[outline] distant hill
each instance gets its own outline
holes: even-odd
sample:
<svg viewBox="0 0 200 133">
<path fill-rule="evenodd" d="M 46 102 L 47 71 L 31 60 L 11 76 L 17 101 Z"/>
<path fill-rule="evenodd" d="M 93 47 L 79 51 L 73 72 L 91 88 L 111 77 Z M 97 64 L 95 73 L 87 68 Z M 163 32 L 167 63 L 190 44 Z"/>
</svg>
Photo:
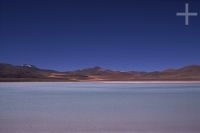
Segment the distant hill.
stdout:
<svg viewBox="0 0 200 133">
<path fill-rule="evenodd" d="M 162 71 L 148 72 L 126 71 L 128 72 L 115 71 L 96 66 L 96 67 L 87 68 L 73 71 L 63 72 L 52 70 L 37 68 L 36 66 L 32 65 L 26 64 L 19 66 L 12 65 L 10 64 L 0 63 L 0 80 L 1 82 L 6 81 L 200 81 L 200 65 L 195 65 L 187 66 L 177 69 L 169 69 Z"/>
<path fill-rule="evenodd" d="M 27 80 L 31 79 L 29 80 L 35 79 L 39 80 L 48 77 L 49 74 L 52 73 L 56 72 L 57 73 L 56 71 L 50 70 L 40 69 L 32 65 L 27 65 L 27 64 L 19 66 L 15 66 L 10 64 L 6 64 L 0 63 L 0 80 L 3 81 L 8 81 L 6 80 L 10 81 Z"/>
</svg>

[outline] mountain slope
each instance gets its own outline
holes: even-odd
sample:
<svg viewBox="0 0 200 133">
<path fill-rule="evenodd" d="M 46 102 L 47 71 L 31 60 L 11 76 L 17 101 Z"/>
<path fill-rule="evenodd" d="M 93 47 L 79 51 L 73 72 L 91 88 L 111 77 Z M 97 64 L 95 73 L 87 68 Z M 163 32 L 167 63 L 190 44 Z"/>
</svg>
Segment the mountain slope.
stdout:
<svg viewBox="0 0 200 133">
<path fill-rule="evenodd" d="M 149 72 L 136 72 L 138 71 L 125 72 L 109 70 L 104 68 L 98 67 L 87 68 L 74 71 L 64 72 L 60 72 L 52 70 L 41 69 L 36 67 L 32 65 L 26 64 L 21 66 L 17 66 L 9 64 L 0 63 L 0 81 L 162 81 L 166 80 L 173 81 L 200 81 L 200 65 L 194 65 L 183 67 L 179 69 L 168 69 L 163 71 Z"/>
</svg>

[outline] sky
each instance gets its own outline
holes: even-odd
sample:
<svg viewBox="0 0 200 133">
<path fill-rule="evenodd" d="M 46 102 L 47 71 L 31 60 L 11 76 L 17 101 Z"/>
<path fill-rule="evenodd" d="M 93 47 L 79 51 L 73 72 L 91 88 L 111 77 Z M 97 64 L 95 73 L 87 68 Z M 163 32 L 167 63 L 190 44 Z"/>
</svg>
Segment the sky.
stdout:
<svg viewBox="0 0 200 133">
<path fill-rule="evenodd" d="M 53 69 L 61 71 L 72 70 L 95 66 L 100 66 L 110 69 L 126 71 L 130 70 L 147 71 L 163 70 L 169 68 L 176 68 L 188 65 L 196 64 L 200 64 L 200 4 L 197 0 L 107 0 L 16 0 L 0 0 L 0 62 L 18 65 L 25 64 L 32 64 L 38 67 L 43 68 Z M 199 16 L 195 17 L 189 17 L 189 25 L 185 26 L 185 17 L 180 16 L 176 16 L 176 12 L 185 12 L 185 3 L 189 3 L 189 12 L 198 12 Z"/>
</svg>

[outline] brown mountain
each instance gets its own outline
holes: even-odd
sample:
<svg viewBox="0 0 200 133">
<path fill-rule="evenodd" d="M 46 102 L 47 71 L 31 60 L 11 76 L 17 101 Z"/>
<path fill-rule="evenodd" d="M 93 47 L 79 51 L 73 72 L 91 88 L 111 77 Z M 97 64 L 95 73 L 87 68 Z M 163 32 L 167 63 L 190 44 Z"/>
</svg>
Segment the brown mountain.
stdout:
<svg viewBox="0 0 200 133">
<path fill-rule="evenodd" d="M 21 81 L 27 80 L 38 79 L 38 80 L 46 78 L 50 73 L 56 72 L 57 71 L 50 70 L 40 69 L 32 65 L 24 64 L 26 65 L 19 66 L 15 66 L 10 64 L 6 64 L 0 63 L 0 80 L 3 81 L 14 81 L 23 80 Z"/>
<path fill-rule="evenodd" d="M 19 66 L 17 66 L 9 64 L 0 63 L 0 81 L 76 81 L 78 80 L 88 78 L 83 75 L 81 75 L 75 74 L 77 75 L 71 74 L 70 73 L 68 74 L 63 72 L 59 72 L 54 70 L 42 69 L 38 68 L 33 65 L 29 65 L 27 64 Z"/>
<path fill-rule="evenodd" d="M 26 65 L 17 66 L 9 64 L 0 63 L 0 81 L 166 81 L 196 81 L 200 81 L 200 65 L 194 65 L 183 67 L 179 69 L 168 69 L 163 71 L 147 72 L 141 72 L 133 71 L 127 72 L 115 71 L 99 67 L 95 67 L 77 70 L 76 71 L 60 72 L 52 70 L 42 69 L 36 67 L 32 65 L 24 64 Z"/>
</svg>

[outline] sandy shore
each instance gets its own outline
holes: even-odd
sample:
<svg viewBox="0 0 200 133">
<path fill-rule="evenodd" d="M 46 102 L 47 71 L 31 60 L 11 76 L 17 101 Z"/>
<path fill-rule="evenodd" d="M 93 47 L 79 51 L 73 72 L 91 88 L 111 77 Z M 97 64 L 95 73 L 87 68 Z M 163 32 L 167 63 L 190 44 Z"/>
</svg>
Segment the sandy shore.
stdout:
<svg viewBox="0 0 200 133">
<path fill-rule="evenodd" d="M 200 84 L 200 81 L 100 81 L 97 83 L 107 83 L 122 84 L 152 84 L 150 83 L 155 84 L 174 84 L 172 83 L 177 84 Z"/>
</svg>

